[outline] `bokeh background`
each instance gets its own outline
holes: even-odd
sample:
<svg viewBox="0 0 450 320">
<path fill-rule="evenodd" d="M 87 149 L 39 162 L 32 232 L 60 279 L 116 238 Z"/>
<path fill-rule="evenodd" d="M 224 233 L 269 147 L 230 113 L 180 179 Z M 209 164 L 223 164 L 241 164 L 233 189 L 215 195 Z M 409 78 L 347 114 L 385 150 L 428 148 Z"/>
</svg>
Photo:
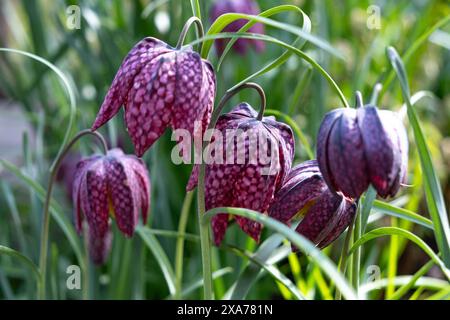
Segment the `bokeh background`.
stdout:
<svg viewBox="0 0 450 320">
<path fill-rule="evenodd" d="M 90 127 L 121 61 L 134 44 L 146 36 L 153 36 L 175 46 L 184 22 L 193 14 L 188 0 L 89 1 L 3 0 L 0 4 L 0 46 L 24 50 L 35 54 L 58 66 L 69 79 L 77 97 L 76 131 Z M 345 60 L 341 60 L 308 43 L 304 49 L 328 71 L 352 104 L 354 90 L 361 90 L 367 101 L 376 82 L 384 80 L 391 67 L 384 53 L 387 46 L 394 45 L 401 55 L 437 21 L 450 14 L 449 1 L 330 1 L 288 1 L 260 0 L 259 5 L 264 10 L 282 3 L 298 5 L 311 17 L 312 33 L 326 40 L 344 55 Z M 23 174 L 46 186 L 49 167 L 59 148 L 67 131 L 69 104 L 65 90 L 53 72 L 45 66 L 23 56 L 0 52 L 0 156 L 21 168 Z M 450 30 L 448 25 L 432 34 L 406 63 L 412 92 L 426 90 L 425 97 L 416 106 L 443 188 L 448 209 L 450 200 Z M 107 264 L 99 268 L 90 265 L 89 297 L 96 299 L 163 299 L 170 295 L 156 259 L 137 236 L 128 241 L 114 229 L 114 246 Z M 296 57 L 291 57 L 286 64 L 254 80 L 265 89 L 269 108 L 282 111 L 294 119 L 313 146 L 321 119 L 328 110 L 340 106 L 338 98 L 321 75 Z M 34 261 L 38 261 L 42 196 L 26 182 L 0 168 L 0 244 L 19 250 Z M 173 164 L 170 157 L 174 143 L 168 131 L 144 157 L 151 171 L 152 195 L 150 227 L 159 230 L 176 230 L 191 166 Z M 71 243 L 60 227 L 72 228 L 72 205 L 70 195 L 71 170 L 78 158 L 96 151 L 95 145 L 88 139 L 80 143 L 66 162 L 54 195 L 61 221 L 52 220 L 50 238 L 50 295 L 56 299 L 77 299 L 82 297 L 82 290 L 68 290 L 66 286 L 66 267 L 78 263 Z M 370 277 L 367 266 L 378 266 L 383 279 L 388 273 L 401 276 L 413 274 L 428 260 L 424 253 L 404 240 L 386 237 L 371 243 L 364 248 L 362 278 Z M 232 52 L 226 57 L 217 75 L 219 97 L 229 88 L 280 55 L 284 49 L 268 43 L 264 52 L 258 53 L 250 49 L 244 56 Z M 308 258 L 301 256 L 278 260 L 276 266 L 312 298 L 323 299 L 331 298 L 333 285 Z M 28 270 L 12 258 L 0 256 L 0 298 L 34 298 L 35 287 Z M 399 206 L 428 217 L 423 193 L 421 172 L 416 150 L 412 147 L 410 153 L 409 185 L 394 202 Z M 217 297 L 222 298 L 248 260 L 222 248 L 213 250 L 214 269 L 224 272 L 214 283 Z M 186 241 L 184 283 L 187 290 L 185 298 L 200 298 L 202 293 L 197 282 L 202 274 L 199 243 Z M 258 281 L 249 291 L 248 298 L 265 299 L 292 298 L 287 290 L 266 274 L 261 274 Z M 111 146 L 119 146 L 128 152 L 134 151 L 125 130 L 121 113 L 102 130 Z M 415 232 L 436 250 L 432 234 L 426 229 L 389 217 L 382 217 L 373 223 L 377 225 L 400 225 Z M 398 82 L 393 80 L 383 96 L 379 106 L 398 111 L 403 104 Z M 227 231 L 226 242 L 252 252 L 258 246 L 234 226 Z M 169 260 L 173 261 L 175 253 L 175 237 L 157 236 Z M 373 5 L 380 9 L 380 28 L 369 28 L 367 24 L 371 13 L 367 9 Z M 236 96 L 230 106 L 244 100 L 257 107 L 260 102 L 255 94 L 245 91 Z M 266 27 L 266 33 L 289 43 L 294 42 L 294 36 L 282 30 Z M 72 4 L 79 7 L 81 16 L 79 28 L 72 29 L 68 20 Z M 277 14 L 273 19 L 299 26 L 302 20 L 294 13 Z M 201 0 L 202 19 L 206 29 L 211 25 L 208 15 L 212 1 Z M 343 237 L 324 251 L 337 263 Z M 194 203 L 191 208 L 187 231 L 197 235 L 197 223 Z M 296 162 L 306 160 L 308 155 L 297 140 Z M 432 268 L 428 276 L 438 279 L 443 278 L 438 268 Z M 373 290 L 371 298 L 383 298 L 387 293 L 383 290 Z M 218 56 L 212 51 L 209 58 L 215 66 Z M 188 41 L 194 40 L 195 32 L 189 32 Z M 76 236 L 75 241 L 82 245 L 82 239 Z"/>
</svg>

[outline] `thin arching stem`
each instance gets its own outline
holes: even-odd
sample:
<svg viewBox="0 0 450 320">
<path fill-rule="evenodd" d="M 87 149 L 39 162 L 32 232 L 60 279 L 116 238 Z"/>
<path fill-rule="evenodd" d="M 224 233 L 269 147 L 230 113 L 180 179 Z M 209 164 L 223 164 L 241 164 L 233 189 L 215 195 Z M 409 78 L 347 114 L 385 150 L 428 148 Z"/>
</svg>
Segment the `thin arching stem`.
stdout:
<svg viewBox="0 0 450 320">
<path fill-rule="evenodd" d="M 212 288 L 212 278 L 211 255 L 209 229 L 209 223 L 204 221 L 203 216 L 206 211 L 205 204 L 205 163 L 202 161 L 199 167 L 197 195 L 198 209 L 198 216 L 200 233 L 200 237 L 202 256 L 203 275 L 204 285 L 204 297 L 207 301 L 213 299 Z M 261 100 L 261 107 L 257 118 L 261 121 L 266 105 L 266 99 L 263 89 L 258 84 L 249 82 L 236 87 L 226 92 L 215 109 L 213 113 L 209 124 L 208 129 L 214 128 L 221 113 L 227 102 L 236 94 L 243 89 L 250 88 L 254 89 L 259 93 Z M 202 153 L 205 148 L 205 142 L 203 142 L 201 147 Z M 208 143 L 210 139 L 208 135 L 205 139 Z"/>
<path fill-rule="evenodd" d="M 204 37 L 204 31 L 203 26 L 201 20 L 197 17 L 193 17 L 189 18 L 185 24 L 180 34 L 176 47 L 176 49 L 180 49 L 182 46 L 186 37 L 187 33 L 189 30 L 192 24 L 195 23 L 196 25 L 198 35 L 199 39 Z M 200 43 L 199 46 L 198 50 L 200 53 L 201 49 L 202 43 Z"/>
<path fill-rule="evenodd" d="M 97 138 L 101 145 L 104 152 L 106 153 L 108 149 L 106 141 L 101 134 L 88 129 L 79 132 L 67 145 L 57 157 L 50 171 L 50 174 L 43 211 L 43 219 L 41 233 L 39 268 L 41 273 L 41 278 L 39 286 L 38 295 L 38 299 L 45 299 L 46 295 L 46 274 L 48 250 L 49 228 L 50 216 L 49 212 L 52 192 L 58 171 L 64 158 L 77 141 L 84 136 L 91 135 Z"/>
</svg>

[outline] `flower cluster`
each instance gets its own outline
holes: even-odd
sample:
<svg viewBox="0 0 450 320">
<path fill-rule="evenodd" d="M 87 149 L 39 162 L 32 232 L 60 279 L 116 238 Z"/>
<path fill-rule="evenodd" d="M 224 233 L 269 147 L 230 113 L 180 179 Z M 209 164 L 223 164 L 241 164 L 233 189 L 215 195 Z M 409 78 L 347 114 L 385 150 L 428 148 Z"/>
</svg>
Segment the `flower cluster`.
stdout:
<svg viewBox="0 0 450 320">
<path fill-rule="evenodd" d="M 371 183 L 381 197 L 394 196 L 405 181 L 408 161 L 408 142 L 405 128 L 395 113 L 371 105 L 334 110 L 325 116 L 319 131 L 317 143 L 317 160 L 307 161 L 293 167 L 295 142 L 291 128 L 273 117 L 263 117 L 265 98 L 260 92 L 264 104 L 259 115 L 248 103 L 240 103 L 229 112 L 220 116 L 215 126 L 218 135 L 213 135 L 205 151 L 214 161 L 206 159 L 205 176 L 205 206 L 207 210 L 220 207 L 239 207 L 258 211 L 289 225 L 295 220 L 302 219 L 295 230 L 320 247 L 325 247 L 335 240 L 353 220 L 359 198 Z M 204 133 L 210 121 L 215 97 L 215 74 L 210 64 L 189 48 L 175 49 L 155 38 L 145 38 L 135 46 L 125 58 L 111 85 L 92 128 L 96 130 L 114 116 L 124 104 L 126 124 L 137 154 L 141 156 L 161 135 L 167 127 L 186 130 L 195 137 Z M 94 156 L 80 162 L 76 170 L 73 192 L 78 232 L 82 230 L 82 216 L 86 217 L 91 256 L 96 263 L 102 263 L 107 255 L 111 240 L 109 214 L 114 217 L 120 230 L 128 237 L 132 236 L 138 221 L 139 209 L 146 221 L 150 198 L 150 181 L 144 163 L 136 157 L 124 155 L 120 150 L 113 149 L 104 156 Z M 259 242 L 262 225 L 246 218 L 220 213 L 211 220 L 215 245 L 220 245 L 230 222 L 233 217 L 241 229 L 255 240 Z M 251 1 L 244 1 L 243 7 L 237 7 L 242 1 L 222 1 L 213 7 L 214 16 L 229 11 L 257 13 Z M 186 189 L 193 190 L 198 182 L 199 166 L 195 165 Z M 234 31 L 242 26 L 240 22 L 232 26 Z M 245 49 L 245 42 L 238 43 L 238 48 Z M 197 130 L 196 121 L 201 123 L 201 130 Z M 219 51 L 224 48 L 218 41 Z"/>
</svg>

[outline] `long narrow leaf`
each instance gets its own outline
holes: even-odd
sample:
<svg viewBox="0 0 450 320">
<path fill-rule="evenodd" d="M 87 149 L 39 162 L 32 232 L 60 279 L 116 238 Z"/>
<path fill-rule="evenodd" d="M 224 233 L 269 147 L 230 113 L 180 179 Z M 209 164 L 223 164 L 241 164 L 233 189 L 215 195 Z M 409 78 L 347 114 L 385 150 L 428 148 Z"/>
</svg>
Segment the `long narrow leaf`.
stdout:
<svg viewBox="0 0 450 320">
<path fill-rule="evenodd" d="M 439 266 L 447 278 L 450 280 L 450 270 L 446 268 L 443 262 L 433 250 L 420 238 L 411 232 L 400 228 L 394 227 L 382 227 L 372 230 L 365 234 L 359 239 L 355 242 L 349 251 L 349 254 L 351 254 L 359 247 L 369 241 L 380 237 L 387 236 L 400 236 L 406 238 L 416 244 Z"/>
<path fill-rule="evenodd" d="M 338 270 L 335 264 L 312 243 L 304 237 L 284 224 L 274 219 L 255 211 L 242 208 L 221 207 L 212 209 L 205 213 L 203 217 L 203 223 L 209 223 L 209 220 L 215 215 L 221 213 L 227 213 L 240 216 L 251 219 L 262 224 L 266 227 L 285 236 L 288 239 L 297 247 L 311 258 L 335 283 L 337 287 L 347 299 L 357 299 L 357 295 L 351 287 L 345 278 Z"/>
<path fill-rule="evenodd" d="M 309 18 L 299 7 L 291 5 L 279 5 L 281 6 L 274 7 L 260 13 L 258 16 L 265 17 L 269 17 L 273 15 L 288 11 L 292 11 L 297 12 L 302 16 L 302 25 L 301 29 L 305 32 L 310 33 L 311 29 L 311 22 Z M 238 39 L 230 39 L 218 61 L 217 66 L 217 70 L 220 70 L 221 65 L 225 57 L 233 45 Z M 237 31 L 240 32 L 245 32 L 249 30 L 257 21 L 248 21 L 242 28 Z M 300 37 L 297 46 L 300 50 L 307 40 Z M 288 55 L 286 58 L 286 60 L 292 53 L 287 51 Z M 282 56 L 285 54 L 284 52 Z"/>
<path fill-rule="evenodd" d="M 339 58 L 343 58 L 343 55 L 336 49 L 332 47 L 329 43 L 322 39 L 309 33 L 298 27 L 259 16 L 237 13 L 226 13 L 216 19 L 206 34 L 206 36 L 214 35 L 221 32 L 226 26 L 235 21 L 242 19 L 254 22 L 258 22 L 273 27 L 289 32 L 308 41 L 329 53 Z M 204 44 L 200 55 L 204 58 L 207 57 L 211 48 L 214 39 L 209 39 Z"/>
<path fill-rule="evenodd" d="M 168 258 L 156 237 L 149 231 L 147 227 L 142 226 L 138 226 L 136 230 L 137 232 L 146 244 L 149 249 L 153 254 L 159 265 L 166 281 L 170 294 L 174 295 L 176 291 L 175 278 L 175 274 L 173 269 Z"/>
<path fill-rule="evenodd" d="M 450 229 L 448 216 L 442 191 L 438 177 L 435 171 L 430 153 L 421 126 L 411 102 L 409 85 L 404 65 L 395 49 L 392 47 L 387 48 L 387 55 L 396 73 L 400 83 L 404 100 L 407 106 L 407 112 L 410 124 L 413 130 L 415 140 L 420 159 L 421 167 L 425 177 L 424 184 L 428 209 L 434 225 L 436 240 L 446 266 L 450 268 Z"/>
</svg>

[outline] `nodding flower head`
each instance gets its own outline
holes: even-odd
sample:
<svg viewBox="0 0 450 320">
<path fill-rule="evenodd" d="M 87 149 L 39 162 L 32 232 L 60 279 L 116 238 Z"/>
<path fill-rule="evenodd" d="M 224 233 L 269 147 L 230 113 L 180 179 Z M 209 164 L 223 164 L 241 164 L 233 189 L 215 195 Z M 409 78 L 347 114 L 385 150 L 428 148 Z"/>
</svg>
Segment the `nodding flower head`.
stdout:
<svg viewBox="0 0 450 320">
<path fill-rule="evenodd" d="M 88 240 L 91 257 L 95 263 L 100 264 L 104 262 L 110 249 L 111 238 L 109 216 L 114 217 L 120 231 L 128 237 L 132 236 L 138 221 L 140 211 L 142 212 L 143 222 L 146 223 L 150 201 L 150 183 L 147 170 L 143 162 L 134 156 L 126 155 L 119 149 L 112 149 L 104 156 L 92 156 L 79 162 L 75 173 L 73 191 L 73 201 L 75 205 L 75 220 L 77 232 L 81 233 L 83 225 L 83 218 L 87 220 L 88 230 Z"/>
<path fill-rule="evenodd" d="M 121 106 L 124 105 L 126 125 L 134 145 L 136 154 L 141 157 L 169 126 L 174 129 L 184 129 L 195 135 L 194 124 L 198 120 L 204 129 L 209 123 L 215 96 L 215 75 L 211 65 L 190 48 L 175 49 L 155 38 L 147 37 L 135 45 L 125 58 L 116 75 L 91 129 L 96 130 L 117 114 Z"/>
<path fill-rule="evenodd" d="M 220 16 L 227 13 L 240 13 L 254 15 L 258 15 L 260 11 L 258 4 L 253 0 L 218 0 L 213 5 L 210 12 L 211 22 L 213 22 Z M 262 52 L 265 48 L 265 44 L 263 40 L 243 39 L 238 39 L 233 45 L 233 49 L 240 54 L 245 54 L 247 51 L 249 46 L 252 44 L 257 52 Z M 225 32 L 238 32 L 248 21 L 244 19 L 239 19 L 226 26 L 222 31 Z M 223 53 L 228 40 L 224 39 L 218 39 L 214 42 L 219 56 Z M 264 32 L 264 26 L 260 22 L 252 26 L 247 32 L 263 34 Z"/>
<path fill-rule="evenodd" d="M 289 126 L 276 121 L 274 117 L 264 117 L 258 121 L 256 112 L 249 104 L 243 103 L 235 107 L 231 112 L 221 116 L 216 125 L 210 144 L 206 149 L 207 153 L 211 155 L 211 159 L 206 159 L 205 178 L 205 201 L 206 211 L 213 208 L 230 206 L 245 208 L 263 212 L 267 210 L 275 193 L 280 187 L 292 163 L 294 152 L 294 144 L 293 133 Z M 226 231 L 230 216 L 223 213 L 213 216 L 212 221 L 212 227 L 215 245 L 220 245 Z M 241 229 L 258 242 L 262 226 L 256 222 L 239 216 L 234 216 Z M 197 185 L 198 171 L 198 164 L 193 171 L 187 189 L 191 190 Z"/>
<path fill-rule="evenodd" d="M 316 161 L 312 160 L 303 163 L 293 168 L 289 173 L 281 189 L 276 193 L 275 198 L 268 211 L 269 216 L 289 225 L 294 220 L 298 218 L 303 217 L 296 230 L 319 247 L 324 248 L 334 241 L 348 226 L 351 222 L 356 212 L 356 202 L 330 191 L 323 179 Z"/>
<path fill-rule="evenodd" d="M 357 198 L 372 184 L 379 196 L 384 198 L 395 195 L 398 191 L 401 184 L 405 182 L 408 162 L 408 141 L 405 127 L 396 113 L 386 110 L 380 110 L 371 104 L 356 109 L 344 108 L 333 110 L 326 115 L 319 130 L 317 146 L 317 158 L 319 166 L 324 178 L 331 190 L 340 192 L 349 198 Z"/>
</svg>

